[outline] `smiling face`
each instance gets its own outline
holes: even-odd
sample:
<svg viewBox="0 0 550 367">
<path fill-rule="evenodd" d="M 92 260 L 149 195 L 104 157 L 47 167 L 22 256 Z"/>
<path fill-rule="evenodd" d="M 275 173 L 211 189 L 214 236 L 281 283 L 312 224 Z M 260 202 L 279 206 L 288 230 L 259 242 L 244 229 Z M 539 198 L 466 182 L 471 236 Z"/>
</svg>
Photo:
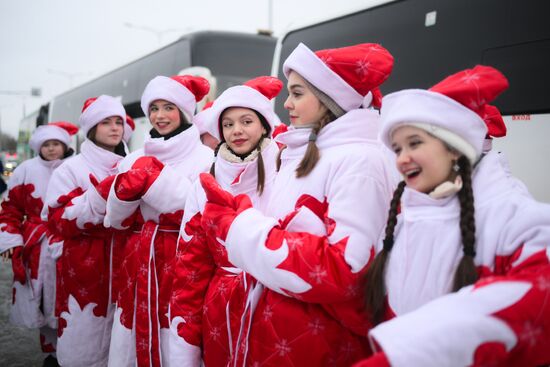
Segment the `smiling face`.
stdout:
<svg viewBox="0 0 550 367">
<path fill-rule="evenodd" d="M 233 107 L 225 110 L 221 116 L 220 120 L 223 137 L 230 149 L 237 154 L 241 155 L 250 153 L 258 144 L 262 136 L 267 133 L 258 116 L 253 110 L 247 108 Z"/>
<path fill-rule="evenodd" d="M 122 140 L 124 128 L 123 127 L 123 119 L 119 116 L 112 116 L 102 120 L 96 125 L 94 141 L 96 145 L 108 150 L 113 151 L 116 147 Z"/>
<path fill-rule="evenodd" d="M 396 153 L 397 159 L 397 168 L 404 178 L 406 185 L 411 188 L 423 193 L 430 193 L 436 187 L 445 181 L 449 180 L 453 175 L 452 167 L 459 157 L 459 154 L 448 149 L 446 145 L 439 139 L 436 138 L 419 128 L 411 126 L 403 126 L 396 129 L 391 136 L 392 146 L 392 150 Z"/>
<path fill-rule="evenodd" d="M 180 112 L 176 105 L 166 100 L 154 100 L 149 107 L 149 119 L 154 129 L 161 135 L 166 135 L 177 129 L 181 125 Z"/>
<path fill-rule="evenodd" d="M 284 104 L 284 108 L 288 110 L 290 123 L 294 126 L 303 126 L 317 123 L 326 115 L 328 110 L 312 92 L 300 75 L 293 71 L 291 71 L 288 78 L 287 88 L 289 95 Z"/>
<path fill-rule="evenodd" d="M 56 160 L 63 158 L 65 151 L 65 145 L 60 141 L 55 139 L 51 139 L 44 142 L 40 148 L 40 153 L 43 158 L 47 161 L 51 161 Z"/>
</svg>

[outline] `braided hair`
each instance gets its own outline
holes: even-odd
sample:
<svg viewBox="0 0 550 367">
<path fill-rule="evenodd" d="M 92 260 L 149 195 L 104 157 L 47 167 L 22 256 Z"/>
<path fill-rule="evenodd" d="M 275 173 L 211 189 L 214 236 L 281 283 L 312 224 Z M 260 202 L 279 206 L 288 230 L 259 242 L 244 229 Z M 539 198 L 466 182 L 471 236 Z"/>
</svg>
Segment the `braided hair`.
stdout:
<svg viewBox="0 0 550 367">
<path fill-rule="evenodd" d="M 457 291 L 463 287 L 472 284 L 479 278 L 474 261 L 475 255 L 475 223 L 474 200 L 472 186 L 472 166 L 466 156 L 461 156 L 457 162 L 459 166 L 459 173 L 463 181 L 463 188 L 457 193 L 460 204 L 460 226 L 463 249 L 463 256 L 459 263 L 455 272 L 452 292 Z M 383 244 L 383 249 L 377 255 L 368 269 L 365 277 L 366 295 L 366 306 L 371 316 L 371 321 L 375 325 L 383 321 L 386 310 L 386 297 L 385 274 L 386 264 L 394 243 L 394 232 L 397 221 L 399 203 L 405 187 L 405 182 L 401 181 L 395 191 L 391 202 Z"/>
</svg>

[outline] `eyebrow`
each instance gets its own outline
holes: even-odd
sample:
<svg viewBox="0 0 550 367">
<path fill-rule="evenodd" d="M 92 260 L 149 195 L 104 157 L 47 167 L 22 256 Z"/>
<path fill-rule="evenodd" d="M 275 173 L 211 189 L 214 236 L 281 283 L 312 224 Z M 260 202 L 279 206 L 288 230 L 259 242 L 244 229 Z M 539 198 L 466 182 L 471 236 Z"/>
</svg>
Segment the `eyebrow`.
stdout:
<svg viewBox="0 0 550 367">
<path fill-rule="evenodd" d="M 404 138 L 408 141 L 412 139 L 419 138 L 417 139 L 422 139 L 422 137 L 421 136 L 417 134 L 412 134 L 414 135 L 411 135 Z M 400 146 L 396 143 L 392 143 L 391 147 L 394 148 L 398 146 Z"/>
<path fill-rule="evenodd" d="M 171 102 L 167 101 L 163 102 L 155 102 L 151 103 L 150 108 L 154 106 L 158 107 L 160 106 L 164 106 L 171 105 L 175 106 L 175 104 Z"/>
<path fill-rule="evenodd" d="M 299 84 L 293 84 L 289 86 L 288 89 L 291 90 L 295 88 L 306 88 L 303 85 Z"/>
<path fill-rule="evenodd" d="M 252 114 L 248 113 L 241 115 L 236 118 L 237 119 L 232 119 L 231 117 L 227 117 L 227 116 L 222 118 L 222 124 L 225 121 L 229 121 L 233 122 L 235 120 L 239 120 L 246 117 L 252 118 L 253 116 Z"/>
</svg>

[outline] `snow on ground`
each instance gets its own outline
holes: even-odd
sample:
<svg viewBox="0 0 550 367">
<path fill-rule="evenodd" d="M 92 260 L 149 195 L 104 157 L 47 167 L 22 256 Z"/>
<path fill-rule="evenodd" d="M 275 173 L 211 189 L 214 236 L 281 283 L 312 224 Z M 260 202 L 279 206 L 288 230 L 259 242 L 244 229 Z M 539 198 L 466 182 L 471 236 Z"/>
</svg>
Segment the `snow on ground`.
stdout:
<svg viewBox="0 0 550 367">
<path fill-rule="evenodd" d="M 5 262 L 0 259 L 0 365 L 7 367 L 37 367 L 42 366 L 42 362 L 44 357 L 41 351 L 39 343 L 39 334 L 38 329 L 29 329 L 21 328 L 11 325 L 8 320 L 11 301 L 12 287 L 11 289 L 12 279 L 11 262 Z"/>
</svg>

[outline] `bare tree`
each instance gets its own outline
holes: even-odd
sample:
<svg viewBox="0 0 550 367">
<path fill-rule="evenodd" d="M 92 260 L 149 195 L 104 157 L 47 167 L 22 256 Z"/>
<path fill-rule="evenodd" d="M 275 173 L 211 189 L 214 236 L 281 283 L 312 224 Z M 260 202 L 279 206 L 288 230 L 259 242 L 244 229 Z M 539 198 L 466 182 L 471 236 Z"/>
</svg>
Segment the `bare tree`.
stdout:
<svg viewBox="0 0 550 367">
<path fill-rule="evenodd" d="M 17 148 L 17 143 L 16 139 L 9 135 L 0 132 L 0 150 L 5 151 L 12 152 L 16 152 Z"/>
</svg>

